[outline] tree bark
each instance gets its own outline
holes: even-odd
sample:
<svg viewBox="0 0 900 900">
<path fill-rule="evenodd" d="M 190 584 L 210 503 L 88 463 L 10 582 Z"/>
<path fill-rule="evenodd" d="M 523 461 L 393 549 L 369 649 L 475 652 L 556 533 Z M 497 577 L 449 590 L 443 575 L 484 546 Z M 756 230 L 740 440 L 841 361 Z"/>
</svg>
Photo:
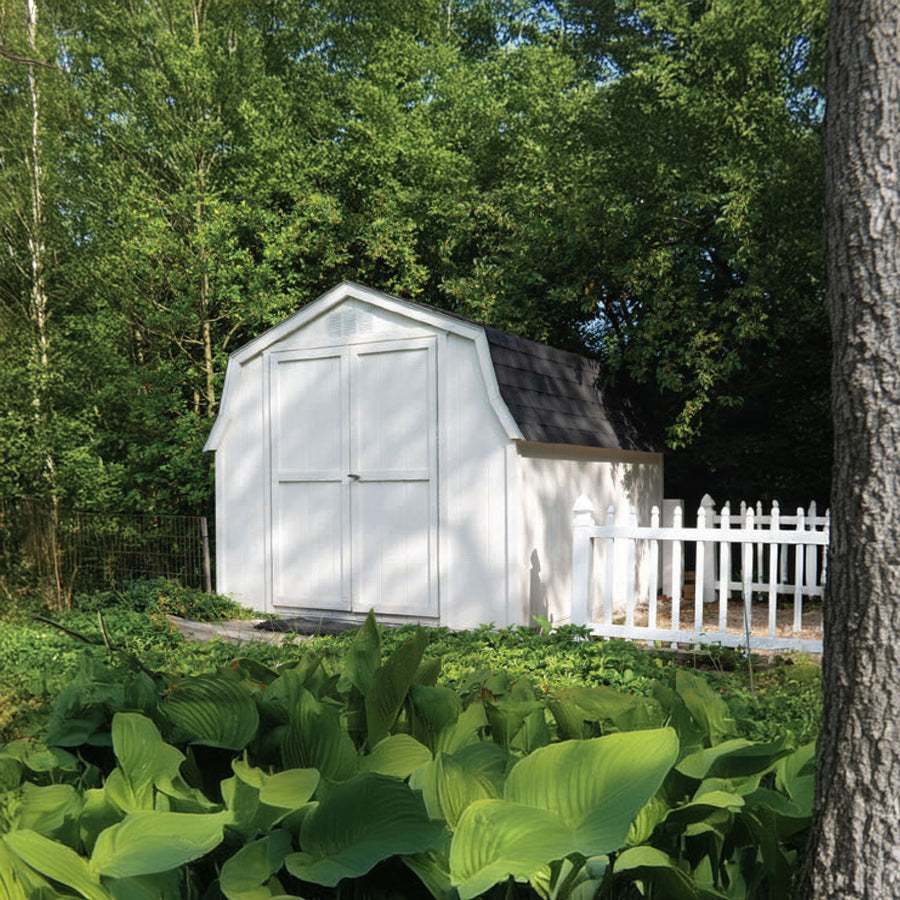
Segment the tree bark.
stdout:
<svg viewBox="0 0 900 900">
<path fill-rule="evenodd" d="M 835 450 L 832 495 L 832 543 L 824 617 L 823 693 L 824 721 L 818 747 L 814 827 L 801 894 L 807 900 L 900 897 L 900 464 L 900 196 L 897 189 L 900 164 L 900 4 L 886 0 L 833 0 L 829 36 L 825 141 L 827 290 L 833 339 L 832 402 Z"/>
</svg>

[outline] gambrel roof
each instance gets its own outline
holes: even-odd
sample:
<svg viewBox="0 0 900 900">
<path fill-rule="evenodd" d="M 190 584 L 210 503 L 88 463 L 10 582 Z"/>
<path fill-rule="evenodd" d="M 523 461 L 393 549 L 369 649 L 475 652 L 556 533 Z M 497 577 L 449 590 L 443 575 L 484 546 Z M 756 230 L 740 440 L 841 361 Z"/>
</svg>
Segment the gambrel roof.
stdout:
<svg viewBox="0 0 900 900">
<path fill-rule="evenodd" d="M 602 366 L 598 361 L 489 327 L 460 315 L 386 294 L 352 282 L 344 282 L 231 354 L 222 401 L 222 410 L 205 447 L 214 451 L 227 424 L 232 363 L 239 366 L 276 344 L 281 339 L 349 299 L 398 313 L 423 323 L 473 339 L 476 344 L 491 404 L 511 439 L 533 442 L 630 451 L 660 452 L 652 433 L 621 392 L 604 385 Z"/>
</svg>

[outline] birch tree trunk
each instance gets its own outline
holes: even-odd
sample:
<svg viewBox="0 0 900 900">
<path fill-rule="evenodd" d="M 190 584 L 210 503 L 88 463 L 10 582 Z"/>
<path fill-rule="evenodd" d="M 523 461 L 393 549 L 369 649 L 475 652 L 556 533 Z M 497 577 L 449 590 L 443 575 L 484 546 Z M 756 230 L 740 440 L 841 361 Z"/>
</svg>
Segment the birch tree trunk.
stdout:
<svg viewBox="0 0 900 900">
<path fill-rule="evenodd" d="M 818 749 L 815 825 L 801 895 L 809 900 L 900 897 L 900 502 L 900 184 L 900 4 L 895 0 L 832 0 L 828 61 L 826 132 L 826 226 L 828 293 L 833 341 L 832 410 L 836 438 L 832 502 L 833 537 L 824 614 L 824 721 Z"/>
</svg>

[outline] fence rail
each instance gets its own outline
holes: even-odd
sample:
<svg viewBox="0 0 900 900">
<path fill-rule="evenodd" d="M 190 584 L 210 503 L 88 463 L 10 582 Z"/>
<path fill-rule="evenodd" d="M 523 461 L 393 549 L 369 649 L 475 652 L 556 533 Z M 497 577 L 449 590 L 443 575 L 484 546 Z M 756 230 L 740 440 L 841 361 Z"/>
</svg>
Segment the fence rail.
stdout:
<svg viewBox="0 0 900 900">
<path fill-rule="evenodd" d="M 654 507 L 649 525 L 639 525 L 633 509 L 627 522 L 617 522 L 612 506 L 607 510 L 604 524 L 596 524 L 592 502 L 582 495 L 574 506 L 571 622 L 589 625 L 595 634 L 636 640 L 669 642 L 673 644 L 743 646 L 759 650 L 799 650 L 822 652 L 821 635 L 804 636 L 804 599 L 822 597 L 827 571 L 830 515 L 818 516 L 813 503 L 808 512 L 798 508 L 796 515 L 782 515 L 777 502 L 765 516 L 759 503 L 733 514 L 727 504 L 716 514 L 711 498 L 703 498 L 695 526 L 684 525 L 682 507 L 675 507 L 671 524 L 662 524 L 659 509 Z M 687 562 L 693 562 L 693 573 L 686 572 Z"/>
<path fill-rule="evenodd" d="M 186 586 L 211 591 L 210 539 L 206 517 L 96 512 L 71 509 L 50 500 L 17 499 L 0 501 L 0 595 L 12 596 L 21 591 L 37 591 L 53 606 L 66 607 L 74 594 L 95 590 L 109 589 L 139 578 L 165 577 L 178 579 Z"/>
</svg>

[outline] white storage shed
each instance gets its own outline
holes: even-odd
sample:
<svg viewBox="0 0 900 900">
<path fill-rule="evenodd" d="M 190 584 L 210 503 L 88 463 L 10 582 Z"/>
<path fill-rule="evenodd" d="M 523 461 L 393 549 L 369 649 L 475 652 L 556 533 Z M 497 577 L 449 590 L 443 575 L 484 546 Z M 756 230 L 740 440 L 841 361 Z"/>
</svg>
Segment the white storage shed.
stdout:
<svg viewBox="0 0 900 900">
<path fill-rule="evenodd" d="M 634 505 L 645 522 L 653 504 L 662 505 L 663 463 L 659 449 L 610 392 L 601 388 L 597 362 L 351 283 L 342 283 L 231 355 L 220 409 L 205 449 L 216 452 L 216 589 L 255 609 L 276 614 L 361 619 L 371 607 L 381 619 L 465 627 L 530 623 L 536 613 L 564 623 L 569 617 L 573 504 L 584 493 L 602 510 L 612 504 L 623 514 Z"/>
</svg>

